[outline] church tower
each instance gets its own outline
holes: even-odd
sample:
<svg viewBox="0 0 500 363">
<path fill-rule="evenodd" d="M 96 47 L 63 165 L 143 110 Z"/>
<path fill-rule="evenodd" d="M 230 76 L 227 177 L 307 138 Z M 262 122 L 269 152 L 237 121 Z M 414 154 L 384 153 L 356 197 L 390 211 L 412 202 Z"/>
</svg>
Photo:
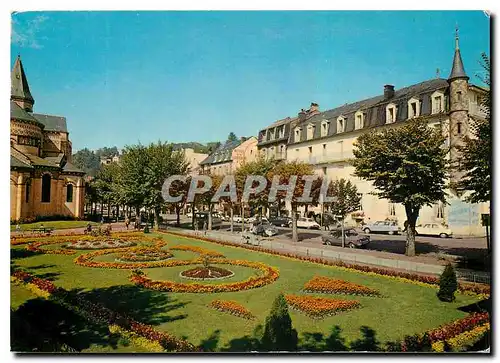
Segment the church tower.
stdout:
<svg viewBox="0 0 500 363">
<path fill-rule="evenodd" d="M 21 60 L 20 56 L 18 55 L 13 68 L 11 75 L 11 100 L 17 103 L 23 109 L 28 112 L 33 112 L 34 99 L 31 95 L 27 79 Z"/>
<path fill-rule="evenodd" d="M 450 160 L 453 166 L 458 166 L 458 160 L 459 154 L 457 147 L 463 144 L 463 137 L 469 134 L 469 111 L 468 82 L 469 78 L 466 74 L 464 68 L 460 51 L 459 44 L 458 27 L 456 27 L 455 50 L 452 69 L 448 79 L 449 87 L 449 130 L 450 152 Z M 457 171 L 452 171 L 451 176 L 452 182 L 456 182 L 460 177 L 461 173 Z"/>
</svg>

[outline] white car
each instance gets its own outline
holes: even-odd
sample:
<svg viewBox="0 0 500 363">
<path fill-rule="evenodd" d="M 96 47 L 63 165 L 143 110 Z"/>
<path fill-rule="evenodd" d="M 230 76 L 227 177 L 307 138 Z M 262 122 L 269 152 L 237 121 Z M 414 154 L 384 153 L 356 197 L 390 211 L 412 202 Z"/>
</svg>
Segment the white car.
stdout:
<svg viewBox="0 0 500 363">
<path fill-rule="evenodd" d="M 241 223 L 242 221 L 242 220 L 241 216 L 233 216 L 233 222 L 237 223 Z"/>
<path fill-rule="evenodd" d="M 452 232 L 449 228 L 440 224 L 436 223 L 427 223 L 422 225 L 416 226 L 415 230 L 418 235 L 437 236 L 444 238 L 451 237 L 453 233 Z"/>
<path fill-rule="evenodd" d="M 314 219 L 310 218 L 305 218 L 301 217 L 297 219 L 297 227 L 299 228 L 316 229 L 320 229 L 320 226 Z M 291 220 L 289 223 L 290 227 L 292 224 Z"/>
</svg>

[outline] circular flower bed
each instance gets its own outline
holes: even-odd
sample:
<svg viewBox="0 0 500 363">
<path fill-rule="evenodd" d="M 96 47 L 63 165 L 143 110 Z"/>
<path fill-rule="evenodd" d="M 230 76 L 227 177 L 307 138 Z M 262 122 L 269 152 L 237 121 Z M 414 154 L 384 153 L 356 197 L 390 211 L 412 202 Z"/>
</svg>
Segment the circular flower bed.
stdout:
<svg viewBox="0 0 500 363">
<path fill-rule="evenodd" d="M 164 280 L 153 280 L 147 277 L 144 272 L 135 270 L 130 276 L 130 280 L 137 285 L 160 291 L 179 292 L 202 293 L 232 292 L 261 287 L 271 283 L 278 279 L 279 275 L 278 269 L 259 262 L 255 262 L 242 260 L 213 259 L 210 263 L 217 264 L 224 264 L 249 267 L 260 271 L 264 275 L 258 276 L 252 276 L 243 281 L 219 284 L 183 283 L 179 283 L 174 281 Z M 176 260 L 175 262 L 186 264 L 198 264 L 202 261 L 197 260 L 189 261 L 184 261 Z"/>
<path fill-rule="evenodd" d="M 98 240 L 80 240 L 69 243 L 65 247 L 69 249 L 79 249 L 83 250 L 94 249 L 102 249 L 119 248 L 135 246 L 136 244 L 135 242 L 126 240 L 118 239 L 114 239 L 108 238 L 110 239 Z"/>
<path fill-rule="evenodd" d="M 182 271 L 180 274 L 181 277 L 196 280 L 215 279 L 219 279 L 228 278 L 234 276 L 234 272 L 226 269 L 213 266 L 207 267 L 197 267 L 193 269 Z"/>
<path fill-rule="evenodd" d="M 118 258 L 116 260 L 119 262 L 140 262 L 159 261 L 168 259 L 174 256 L 173 254 L 167 251 L 163 251 L 155 248 L 141 248 L 137 249 L 128 251 Z"/>
</svg>

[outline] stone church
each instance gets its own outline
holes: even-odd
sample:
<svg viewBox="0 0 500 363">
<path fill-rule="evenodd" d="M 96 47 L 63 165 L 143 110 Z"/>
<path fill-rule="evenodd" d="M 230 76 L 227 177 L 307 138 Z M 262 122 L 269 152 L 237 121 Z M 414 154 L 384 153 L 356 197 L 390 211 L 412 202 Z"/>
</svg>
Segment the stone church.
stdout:
<svg viewBox="0 0 500 363">
<path fill-rule="evenodd" d="M 34 113 L 33 108 L 35 101 L 30 91 L 27 78 L 19 55 L 16 60 L 11 74 L 10 123 L 10 148 L 11 152 L 10 167 L 10 202 L 11 220 L 25 220 L 40 216 L 55 216 L 62 215 L 77 218 L 83 218 L 84 204 L 84 172 L 71 164 L 72 148 L 65 117 Z"/>
</svg>

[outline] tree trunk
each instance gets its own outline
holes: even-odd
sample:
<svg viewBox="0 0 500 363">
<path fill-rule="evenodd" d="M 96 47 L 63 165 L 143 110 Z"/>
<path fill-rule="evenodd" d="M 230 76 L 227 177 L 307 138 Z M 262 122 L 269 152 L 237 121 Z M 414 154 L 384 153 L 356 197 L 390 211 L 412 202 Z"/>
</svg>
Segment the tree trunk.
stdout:
<svg viewBox="0 0 500 363">
<path fill-rule="evenodd" d="M 234 205 L 230 204 L 230 229 L 231 233 L 234 232 L 234 226 L 233 217 L 234 213 L 233 206 Z"/>
<path fill-rule="evenodd" d="M 212 212 L 213 206 L 210 202 L 209 206 L 208 215 L 208 230 L 212 230 Z"/>
<path fill-rule="evenodd" d="M 242 202 L 241 207 L 241 213 L 242 233 L 244 230 L 244 206 Z"/>
<path fill-rule="evenodd" d="M 406 231 L 407 235 L 406 244 L 406 249 L 405 254 L 408 256 L 416 256 L 415 245 L 415 237 L 416 233 L 415 230 L 416 222 L 418 218 L 420 208 L 414 207 L 410 205 L 405 205 L 405 209 L 407 217 L 407 222 L 408 222 Z"/>
<path fill-rule="evenodd" d="M 180 227 L 180 214 L 182 209 L 182 205 L 177 204 L 175 205 L 176 215 L 176 226 L 179 227 Z"/>
<path fill-rule="evenodd" d="M 297 221 L 297 207 L 296 203 L 292 203 L 292 217 L 292 242 L 298 242 L 298 238 Z"/>
<path fill-rule="evenodd" d="M 107 212 L 108 222 L 110 218 L 110 216 L 111 204 L 109 200 L 108 199 L 107 208 Z"/>
<path fill-rule="evenodd" d="M 154 230 L 157 231 L 159 230 L 159 216 L 160 208 L 156 208 L 158 207 L 154 208 Z"/>
<path fill-rule="evenodd" d="M 195 204 L 193 203 L 191 204 L 192 220 L 192 228 L 195 229 L 196 229 L 195 226 Z"/>
</svg>

